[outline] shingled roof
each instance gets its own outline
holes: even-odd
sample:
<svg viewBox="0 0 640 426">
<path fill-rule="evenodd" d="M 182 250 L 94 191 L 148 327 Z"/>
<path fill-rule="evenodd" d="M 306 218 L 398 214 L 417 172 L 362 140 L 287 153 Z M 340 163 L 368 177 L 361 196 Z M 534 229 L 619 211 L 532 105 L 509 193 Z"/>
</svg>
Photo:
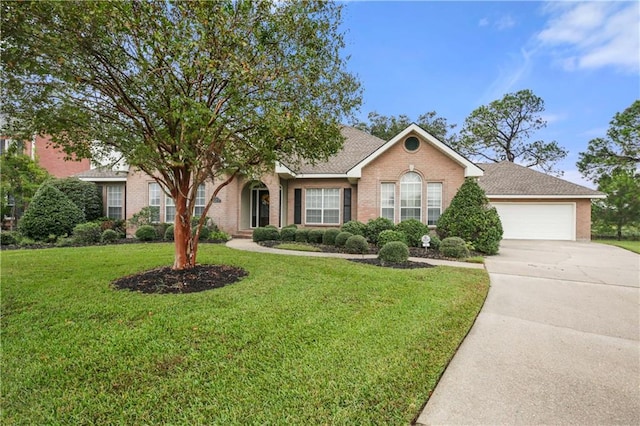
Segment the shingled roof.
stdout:
<svg viewBox="0 0 640 426">
<path fill-rule="evenodd" d="M 344 144 L 341 150 L 327 161 L 313 165 L 309 164 L 302 164 L 295 172 L 299 174 L 311 175 L 316 174 L 345 174 L 356 165 L 387 142 L 365 132 L 349 126 L 342 126 L 341 133 L 345 139 Z M 282 162 L 286 165 L 286 161 Z"/>
<path fill-rule="evenodd" d="M 520 196 L 563 197 L 594 198 L 601 198 L 605 195 L 598 191 L 554 177 L 508 161 L 503 161 L 499 163 L 482 163 L 477 165 L 484 170 L 484 175 L 478 178 L 478 182 L 488 196 L 508 196 L 515 197 Z"/>
<path fill-rule="evenodd" d="M 75 174 L 74 176 L 82 180 L 95 181 L 125 181 L 129 172 L 125 170 L 114 170 L 109 167 L 98 167 L 93 169 L 92 169 Z"/>
</svg>

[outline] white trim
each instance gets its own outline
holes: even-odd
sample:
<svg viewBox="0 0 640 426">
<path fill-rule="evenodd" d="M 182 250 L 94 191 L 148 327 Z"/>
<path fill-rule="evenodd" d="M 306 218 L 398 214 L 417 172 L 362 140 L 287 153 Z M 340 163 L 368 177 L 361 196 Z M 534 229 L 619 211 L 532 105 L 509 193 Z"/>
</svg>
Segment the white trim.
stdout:
<svg viewBox="0 0 640 426">
<path fill-rule="evenodd" d="M 126 177 L 118 178 L 100 178 L 82 177 L 78 177 L 78 179 L 82 181 L 95 182 L 126 182 L 127 178 Z"/>
<path fill-rule="evenodd" d="M 606 198 L 606 194 L 598 195 L 501 195 L 487 194 L 487 198 L 490 200 L 499 198 L 502 199 L 601 199 Z"/>
<path fill-rule="evenodd" d="M 401 132 L 347 172 L 347 177 L 354 178 L 360 178 L 362 173 L 363 168 L 400 141 L 402 141 L 412 132 L 416 133 L 422 138 L 456 162 L 465 168 L 464 177 L 479 177 L 484 175 L 483 170 L 459 154 L 451 148 L 415 124 L 411 124 L 406 129 Z"/>
</svg>

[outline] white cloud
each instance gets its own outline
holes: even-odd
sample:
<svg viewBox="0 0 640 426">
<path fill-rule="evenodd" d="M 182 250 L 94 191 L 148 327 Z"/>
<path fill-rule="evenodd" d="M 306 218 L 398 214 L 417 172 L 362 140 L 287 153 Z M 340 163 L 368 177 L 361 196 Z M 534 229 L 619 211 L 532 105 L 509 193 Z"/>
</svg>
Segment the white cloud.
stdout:
<svg viewBox="0 0 640 426">
<path fill-rule="evenodd" d="M 515 26 L 516 25 L 516 21 L 509 15 L 504 15 L 494 23 L 495 27 L 499 30 L 504 30 Z"/>
<path fill-rule="evenodd" d="M 578 69 L 598 68 L 612 66 L 624 71 L 633 72 L 640 72 L 640 4 L 636 2 L 627 3 L 609 2 L 590 2 L 586 3 L 566 3 L 547 7 L 546 12 L 550 17 L 545 28 L 536 37 L 541 45 L 556 49 L 551 52 L 559 56 L 559 61 L 565 70 L 572 71 Z"/>
<path fill-rule="evenodd" d="M 489 24 L 489 22 L 488 18 L 483 18 L 478 22 L 478 26 L 483 27 L 488 26 Z"/>
<path fill-rule="evenodd" d="M 567 115 L 563 113 L 559 113 L 555 114 L 551 113 L 544 113 L 546 114 L 542 114 L 541 118 L 548 124 L 550 124 L 562 121 L 566 119 Z"/>
</svg>

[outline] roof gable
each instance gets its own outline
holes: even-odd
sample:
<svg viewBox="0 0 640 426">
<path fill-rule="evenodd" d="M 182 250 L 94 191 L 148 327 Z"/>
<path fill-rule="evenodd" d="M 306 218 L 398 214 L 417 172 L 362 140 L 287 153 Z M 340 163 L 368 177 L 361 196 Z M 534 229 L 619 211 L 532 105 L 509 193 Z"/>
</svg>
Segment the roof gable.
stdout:
<svg viewBox="0 0 640 426">
<path fill-rule="evenodd" d="M 505 160 L 499 163 L 483 163 L 478 165 L 484 170 L 484 175 L 478 179 L 478 183 L 484 190 L 488 197 L 501 198 L 603 198 L 604 194 L 598 191 L 576 184 L 567 181 Z"/>
<path fill-rule="evenodd" d="M 414 123 L 413 123 L 393 138 L 382 145 L 368 156 L 358 163 L 346 173 L 349 178 L 357 178 L 361 177 L 362 169 L 397 143 L 401 142 L 408 136 L 413 133 L 419 136 L 428 143 L 450 158 L 464 168 L 464 173 L 465 177 L 475 177 L 482 176 L 483 172 L 481 169 L 447 145 L 436 138 Z"/>
</svg>

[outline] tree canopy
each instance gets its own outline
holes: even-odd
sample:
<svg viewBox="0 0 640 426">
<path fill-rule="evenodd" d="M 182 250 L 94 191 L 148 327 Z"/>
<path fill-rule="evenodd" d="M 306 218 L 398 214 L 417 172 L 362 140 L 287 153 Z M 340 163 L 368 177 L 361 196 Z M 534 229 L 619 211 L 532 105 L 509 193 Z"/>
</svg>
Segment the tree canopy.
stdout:
<svg viewBox="0 0 640 426">
<path fill-rule="evenodd" d="M 387 141 L 393 138 L 407 127 L 414 122 L 409 116 L 402 114 L 398 116 L 383 116 L 374 111 L 368 114 L 367 122 L 361 121 L 354 122 L 353 126 L 357 128 Z M 438 116 L 435 111 L 430 111 L 419 116 L 415 122 L 420 127 L 441 141 L 446 143 L 450 143 L 454 141 L 456 136 L 455 133 L 449 133 L 457 126 L 454 124 L 449 124 L 446 118 Z"/>
<path fill-rule="evenodd" d="M 578 169 L 585 177 L 597 182 L 602 176 L 611 174 L 615 169 L 620 168 L 628 170 L 635 170 L 640 164 L 640 99 L 636 101 L 621 113 L 616 113 L 611 122 L 605 138 L 595 138 L 588 143 L 587 150 L 579 154 Z"/>
<path fill-rule="evenodd" d="M 635 171 L 619 168 L 614 170 L 611 174 L 603 175 L 598 182 L 598 189 L 608 195 L 605 200 L 597 200 L 593 206 L 593 211 L 594 221 L 615 227 L 617 239 L 621 239 L 623 226 L 632 225 L 640 226 L 640 173 Z"/>
<path fill-rule="evenodd" d="M 122 153 L 128 164 L 153 176 L 176 202 L 175 238 L 176 252 L 174 268 L 181 269 L 195 265 L 198 234 L 217 193 L 240 174 L 254 176 L 271 169 L 275 161 L 284 157 L 313 162 L 326 159 L 341 148 L 340 124 L 360 103 L 360 83 L 348 72 L 341 52 L 344 42 L 339 28 L 342 5 L 321 1 L 129 1 L 111 2 L 2 2 L 3 48 L 2 53 L 3 113 L 12 118 L 12 134 L 47 134 L 67 152 L 87 156 L 96 145 Z M 196 233 L 192 236 L 191 223 L 198 186 L 206 180 L 215 182 L 215 189 L 205 208 Z"/>
<path fill-rule="evenodd" d="M 546 127 L 546 122 L 541 115 L 545 110 L 544 101 L 530 90 L 522 90 L 514 93 L 508 93 L 501 99 L 493 101 L 474 110 L 466 119 L 459 138 L 454 144 L 454 148 L 467 157 L 475 159 L 496 162 L 507 160 L 511 162 L 516 162 L 527 167 L 536 167 L 548 173 L 561 173 L 553 167 L 556 162 L 566 157 L 567 151 L 558 145 L 556 141 L 547 142 L 540 140 L 530 140 L 534 133 Z"/>
</svg>

